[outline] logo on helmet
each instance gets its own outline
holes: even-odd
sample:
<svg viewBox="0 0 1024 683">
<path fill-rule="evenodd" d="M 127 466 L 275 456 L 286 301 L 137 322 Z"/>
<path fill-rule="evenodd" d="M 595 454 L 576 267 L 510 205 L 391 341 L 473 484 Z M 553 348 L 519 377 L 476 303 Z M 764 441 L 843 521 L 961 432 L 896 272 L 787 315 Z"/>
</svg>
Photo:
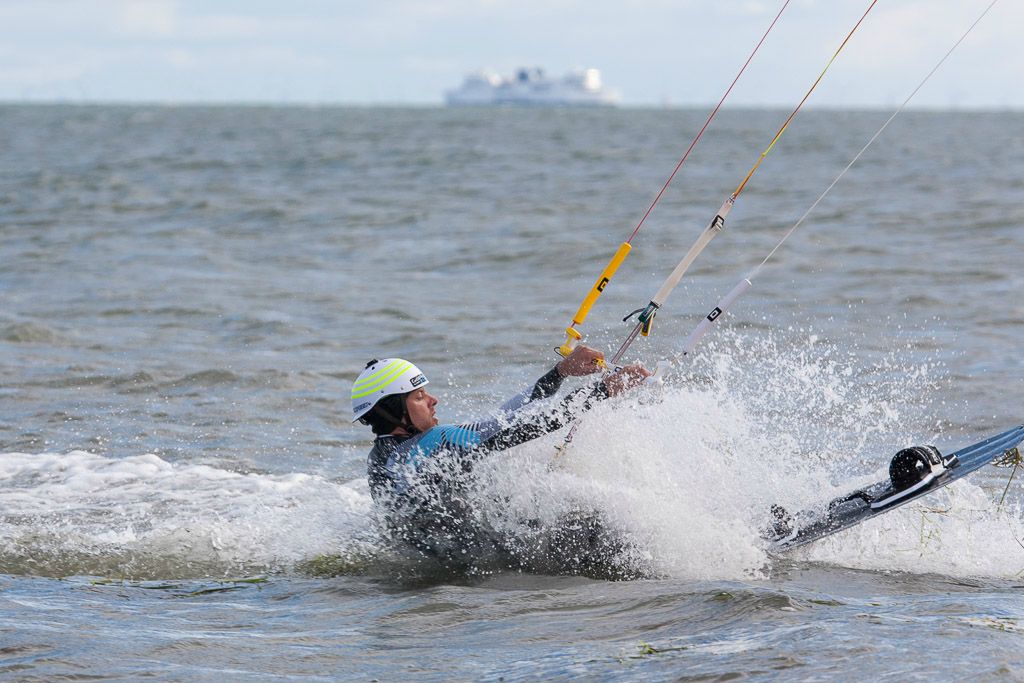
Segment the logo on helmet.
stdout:
<svg viewBox="0 0 1024 683">
<path fill-rule="evenodd" d="M 427 381 L 424 375 L 420 374 L 410 380 L 410 384 L 414 388 L 423 384 Z"/>
<path fill-rule="evenodd" d="M 369 408 L 372 404 L 369 402 L 365 402 L 354 407 L 354 412 L 357 413 L 361 412 L 364 410 Z"/>
</svg>

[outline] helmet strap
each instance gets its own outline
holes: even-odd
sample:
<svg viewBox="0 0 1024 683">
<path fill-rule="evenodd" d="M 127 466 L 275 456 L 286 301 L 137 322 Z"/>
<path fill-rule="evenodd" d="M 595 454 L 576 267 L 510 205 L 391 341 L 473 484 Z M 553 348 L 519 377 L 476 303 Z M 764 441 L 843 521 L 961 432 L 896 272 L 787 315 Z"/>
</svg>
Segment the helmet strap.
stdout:
<svg viewBox="0 0 1024 683">
<path fill-rule="evenodd" d="M 421 431 L 413 425 L 409 419 L 408 414 L 404 408 L 404 396 L 402 403 L 403 407 L 403 412 L 401 420 L 397 418 L 390 412 L 378 404 L 374 406 L 372 410 L 396 427 L 400 427 L 411 435 L 415 435 Z"/>
</svg>

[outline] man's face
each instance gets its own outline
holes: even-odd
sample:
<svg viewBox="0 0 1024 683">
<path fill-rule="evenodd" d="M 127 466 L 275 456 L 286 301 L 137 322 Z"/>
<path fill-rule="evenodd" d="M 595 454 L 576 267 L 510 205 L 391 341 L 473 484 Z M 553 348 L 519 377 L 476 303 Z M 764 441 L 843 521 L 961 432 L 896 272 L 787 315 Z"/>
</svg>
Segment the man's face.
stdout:
<svg viewBox="0 0 1024 683">
<path fill-rule="evenodd" d="M 406 410 L 413 425 L 421 431 L 426 431 L 438 424 L 434 409 L 438 402 L 436 398 L 427 393 L 425 389 L 421 388 L 410 393 L 406 398 Z"/>
</svg>

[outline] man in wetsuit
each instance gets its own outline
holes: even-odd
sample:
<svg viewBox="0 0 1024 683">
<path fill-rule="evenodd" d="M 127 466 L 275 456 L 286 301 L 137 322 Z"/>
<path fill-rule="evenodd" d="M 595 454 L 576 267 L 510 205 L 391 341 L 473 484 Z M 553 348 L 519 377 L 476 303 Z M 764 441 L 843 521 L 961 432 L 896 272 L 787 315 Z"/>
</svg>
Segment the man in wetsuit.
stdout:
<svg viewBox="0 0 1024 683">
<path fill-rule="evenodd" d="M 486 454 L 504 450 L 559 429 L 599 400 L 618 395 L 642 382 L 650 373 L 640 365 L 630 365 L 590 385 L 575 390 L 553 405 L 543 401 L 556 393 L 566 377 L 591 375 L 602 370 L 603 353 L 581 345 L 526 390 L 509 400 L 491 417 L 464 425 L 440 425 L 434 411 L 439 401 L 425 390 L 428 380 L 414 364 L 398 358 L 371 361 L 355 381 L 352 391 L 353 420 L 369 425 L 376 436 L 367 464 L 369 484 L 374 500 L 384 508 L 389 525 L 399 538 L 428 554 L 448 562 L 488 543 L 472 520 L 467 491 L 472 464 Z"/>
</svg>

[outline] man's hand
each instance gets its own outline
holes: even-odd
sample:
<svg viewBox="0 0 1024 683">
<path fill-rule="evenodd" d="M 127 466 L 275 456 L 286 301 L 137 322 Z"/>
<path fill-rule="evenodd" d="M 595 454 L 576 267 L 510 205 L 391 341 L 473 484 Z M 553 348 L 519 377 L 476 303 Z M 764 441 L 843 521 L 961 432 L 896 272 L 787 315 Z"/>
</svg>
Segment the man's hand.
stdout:
<svg viewBox="0 0 1024 683">
<path fill-rule="evenodd" d="M 604 367 L 603 361 L 604 357 L 603 353 L 589 347 L 581 345 L 576 347 L 570 354 L 556 365 L 559 374 L 564 377 L 571 376 L 582 376 L 596 373 Z"/>
<path fill-rule="evenodd" d="M 605 386 L 609 396 L 616 396 L 638 385 L 651 375 L 651 372 L 639 364 L 635 364 L 624 367 L 619 371 L 612 374 L 602 380 Z"/>
</svg>

